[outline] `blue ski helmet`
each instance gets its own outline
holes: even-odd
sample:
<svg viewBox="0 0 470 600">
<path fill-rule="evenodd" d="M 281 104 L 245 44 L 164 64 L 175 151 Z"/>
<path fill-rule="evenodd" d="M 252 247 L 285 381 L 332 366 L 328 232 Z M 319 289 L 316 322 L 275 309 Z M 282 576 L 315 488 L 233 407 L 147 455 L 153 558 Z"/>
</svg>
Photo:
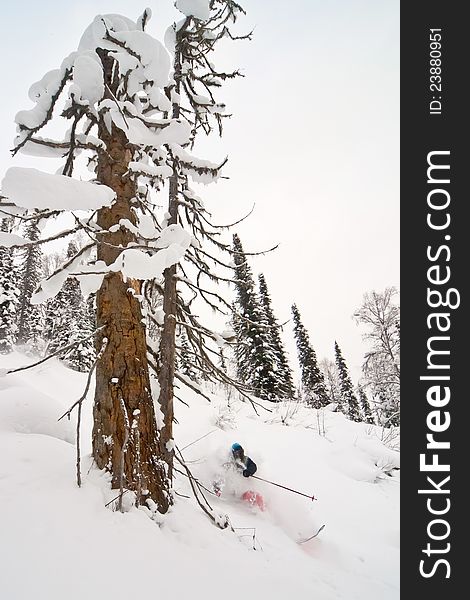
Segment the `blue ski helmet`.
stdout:
<svg viewBox="0 0 470 600">
<path fill-rule="evenodd" d="M 231 447 L 232 451 L 233 452 L 237 452 L 244 449 L 242 447 L 239 443 L 235 442 L 236 443 L 233 443 Z"/>
</svg>

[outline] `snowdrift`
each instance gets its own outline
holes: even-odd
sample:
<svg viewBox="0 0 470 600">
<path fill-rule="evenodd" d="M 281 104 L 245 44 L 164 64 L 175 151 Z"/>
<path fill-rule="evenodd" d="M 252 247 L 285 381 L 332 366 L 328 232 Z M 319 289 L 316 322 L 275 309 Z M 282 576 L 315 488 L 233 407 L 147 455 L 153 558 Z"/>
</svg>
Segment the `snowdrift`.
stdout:
<svg viewBox="0 0 470 600">
<path fill-rule="evenodd" d="M 221 390 L 211 393 L 211 403 L 182 388 L 177 393 L 190 407 L 177 402 L 175 440 L 194 475 L 209 489 L 216 477 L 224 477 L 222 496 L 207 495 L 213 509 L 228 517 L 235 532 L 215 528 L 193 500 L 186 477 L 178 475 L 175 482 L 176 502 L 169 515 L 151 517 L 148 510 L 131 507 L 124 515 L 104 506 L 115 496 L 105 475 L 94 468 L 90 456 L 92 390 L 85 404 L 82 425 L 82 489 L 75 486 L 75 419 L 56 421 L 82 393 L 86 376 L 69 370 L 53 359 L 39 367 L 0 378 L 0 572 L 3 598 L 10 600 L 80 600 L 172 597 L 178 600 L 189 597 L 207 600 L 255 598 L 310 600 L 396 600 L 399 596 L 399 453 L 389 445 L 397 447 L 398 439 L 385 446 L 381 429 L 348 421 L 343 415 L 326 410 L 319 413 L 293 403 L 264 404 L 257 416 L 250 405 L 231 399 L 228 392 Z M 257 475 L 315 496 L 315 502 L 256 480 L 248 480 L 223 468 L 232 442 L 239 441 L 258 466 Z M 240 496 L 249 489 L 264 495 L 266 511 L 245 503 Z M 2 358 L 2 369 L 25 364 L 29 359 L 17 353 Z M 323 524 L 327 525 L 318 537 L 299 545 Z"/>
</svg>

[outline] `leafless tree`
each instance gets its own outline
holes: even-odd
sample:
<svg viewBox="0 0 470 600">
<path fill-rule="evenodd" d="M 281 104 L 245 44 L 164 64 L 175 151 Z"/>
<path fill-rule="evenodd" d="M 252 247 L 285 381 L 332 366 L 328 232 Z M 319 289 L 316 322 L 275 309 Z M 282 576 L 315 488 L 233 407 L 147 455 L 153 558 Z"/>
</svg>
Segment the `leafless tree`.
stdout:
<svg viewBox="0 0 470 600">
<path fill-rule="evenodd" d="M 399 292 L 391 286 L 382 293 L 373 291 L 364 295 L 363 304 L 354 314 L 355 322 L 368 328 L 362 338 L 370 344 L 370 350 L 366 353 L 363 366 L 364 380 L 365 385 L 374 396 L 380 424 L 399 425 L 400 389 L 400 307 L 394 302 Z"/>
<path fill-rule="evenodd" d="M 319 366 L 324 375 L 327 392 L 331 402 L 336 403 L 339 410 L 343 411 L 343 407 L 339 375 L 335 363 L 331 360 L 327 358 L 323 358 L 319 363 Z"/>
</svg>

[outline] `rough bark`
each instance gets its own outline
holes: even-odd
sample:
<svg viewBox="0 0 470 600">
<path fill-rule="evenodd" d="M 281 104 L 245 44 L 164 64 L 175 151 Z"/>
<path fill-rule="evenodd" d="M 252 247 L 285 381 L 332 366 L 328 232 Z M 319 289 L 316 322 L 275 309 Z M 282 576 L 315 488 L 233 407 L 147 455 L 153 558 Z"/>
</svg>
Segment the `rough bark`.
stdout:
<svg viewBox="0 0 470 600">
<path fill-rule="evenodd" d="M 119 488 L 121 481 L 121 463 L 124 464 L 123 488 L 141 492 L 137 500 L 138 505 L 150 498 L 157 503 L 159 512 L 165 513 L 171 503 L 167 470 L 161 451 L 151 391 L 147 358 L 146 334 L 140 304 L 133 294 L 140 294 L 140 282 L 135 280 L 124 281 L 120 272 L 107 274 L 97 295 L 97 327 L 103 327 L 98 336 L 97 347 L 100 348 L 104 337 L 108 339 L 106 350 L 97 365 L 93 436 L 93 455 L 99 469 L 105 469 L 112 474 L 112 488 Z M 113 127 L 111 135 L 103 126 L 100 136 L 106 145 L 107 152 L 100 155 L 97 175 L 100 182 L 110 187 L 116 192 L 117 200 L 111 207 L 98 210 L 97 224 L 106 231 L 122 219 L 137 222 L 131 205 L 136 192 L 135 183 L 126 176 L 132 153 L 125 135 L 122 131 Z M 113 263 L 121 250 L 115 246 L 124 247 L 135 240 L 134 235 L 122 226 L 117 232 L 102 234 L 98 247 L 98 259 L 108 264 Z M 134 430 L 130 437 L 122 463 L 122 452 L 126 435 L 126 425 L 122 405 L 125 409 L 129 422 L 133 422 L 136 410 L 140 411 L 136 420 L 138 433 Z"/>
</svg>

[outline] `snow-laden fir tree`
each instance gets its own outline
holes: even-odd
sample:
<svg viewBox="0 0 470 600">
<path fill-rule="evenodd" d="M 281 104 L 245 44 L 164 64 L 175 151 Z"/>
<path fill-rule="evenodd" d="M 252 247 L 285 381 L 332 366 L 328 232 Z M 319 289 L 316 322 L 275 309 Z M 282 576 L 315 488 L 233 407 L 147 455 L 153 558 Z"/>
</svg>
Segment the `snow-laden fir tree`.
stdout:
<svg viewBox="0 0 470 600">
<path fill-rule="evenodd" d="M 75 217 L 75 226 L 51 238 L 56 239 L 85 231 L 88 241 L 69 260 L 43 282 L 33 301 L 43 302 L 57 294 L 67 277 L 77 277 L 85 296 L 96 289 L 96 346 L 99 351 L 96 369 L 93 439 L 93 458 L 98 468 L 110 471 L 112 487 L 133 491 L 137 504 L 147 503 L 164 514 L 172 502 L 171 486 L 174 443 L 172 437 L 176 325 L 185 327 L 199 369 L 209 376 L 234 384 L 243 395 L 247 388 L 230 380 L 211 360 L 212 344 L 224 343 L 223 336 L 202 325 L 190 306 L 196 296 L 231 307 L 220 295 L 202 286 L 205 276 L 210 282 L 228 280 L 212 272 L 215 264 L 231 270 L 233 266 L 211 254 L 207 246 L 231 253 L 230 244 L 222 244 L 201 199 L 191 190 L 190 181 L 215 182 L 225 161 L 216 164 L 196 158 L 189 152 L 199 132 L 210 133 L 213 119 L 220 131 L 225 106 L 216 101 L 212 92 L 238 73 L 217 72 L 209 56 L 221 38 L 237 39 L 230 30 L 242 10 L 233 0 L 212 0 L 206 3 L 190 1 L 176 4 L 185 17 L 168 30 L 165 41 L 173 56 L 173 69 L 170 77 L 171 58 L 164 46 L 144 31 L 151 14 L 149 9 L 135 22 L 121 15 L 99 15 L 83 34 L 78 49 L 29 90 L 35 107 L 17 114 L 18 133 L 14 151 L 63 158 L 62 175 L 52 175 L 18 167 L 9 169 L 2 184 L 9 205 L 39 210 L 42 219 L 62 211 L 90 211 L 86 217 Z M 141 282 L 154 283 L 163 296 L 163 320 L 146 313 L 147 285 Z M 64 138 L 57 141 L 39 133 L 59 114 L 68 121 Z M 148 343 L 145 319 L 162 328 L 158 354 Z M 155 195 L 169 182 L 169 204 L 167 214 L 158 214 L 162 201 Z M 93 175 L 91 181 L 73 178 L 77 166 L 86 162 Z M 159 380 L 159 397 L 153 399 L 149 368 L 152 363 Z M 159 402 L 165 422 L 159 430 L 155 417 L 154 400 Z M 188 300 L 176 287 L 176 281 L 194 293 Z M 186 264 L 178 272 L 174 266 L 181 260 Z"/>
<path fill-rule="evenodd" d="M 81 325 L 79 329 L 79 333 L 82 337 L 75 347 L 74 361 L 69 363 L 71 367 L 81 372 L 86 372 L 90 370 L 96 361 L 96 351 L 94 339 L 94 333 L 96 330 L 96 319 L 95 294 L 89 294 L 86 300 L 81 294 L 80 321 Z"/>
<path fill-rule="evenodd" d="M 16 280 L 16 273 L 14 268 L 12 252 L 9 248 L 0 246 L 0 354 L 7 354 L 12 351 L 16 337 L 16 308 L 19 296 L 19 291 Z M 10 230 L 10 223 L 11 219 L 4 218 L 0 220 L 0 233 L 8 233 Z"/>
<path fill-rule="evenodd" d="M 195 367 L 195 363 L 194 354 L 192 353 L 185 329 L 182 330 L 178 337 L 177 342 L 179 348 L 178 371 L 192 381 L 199 383 L 199 373 Z"/>
<path fill-rule="evenodd" d="M 338 371 L 334 362 L 328 358 L 324 358 L 319 362 L 319 366 L 324 376 L 326 392 L 331 402 L 336 404 L 338 410 L 347 414 L 347 408 L 344 404 L 341 393 L 341 386 Z"/>
<path fill-rule="evenodd" d="M 238 235 L 233 234 L 233 259 L 235 266 L 235 276 L 234 281 L 236 292 L 234 327 L 237 338 L 235 353 L 238 377 L 252 388 L 255 394 L 264 399 L 277 402 L 286 392 L 279 389 L 279 381 L 276 369 L 276 358 L 271 341 L 272 332 L 265 318 L 265 310 L 258 295 L 250 266 L 248 265 L 241 241 Z"/>
<path fill-rule="evenodd" d="M 47 302 L 45 319 L 46 323 L 45 336 L 48 343 L 47 352 L 54 353 L 61 348 L 72 345 L 71 349 L 61 356 L 61 360 L 68 366 L 78 371 L 87 372 L 93 364 L 95 358 L 94 337 L 90 336 L 96 328 L 91 324 L 87 305 L 82 295 L 79 283 L 75 277 L 68 277 L 58 294 Z M 79 249 L 73 241 L 68 244 L 67 259 L 74 257 Z"/>
<path fill-rule="evenodd" d="M 301 372 L 301 384 L 302 396 L 309 404 L 315 408 L 320 408 L 328 404 L 332 401 L 328 396 L 325 384 L 324 376 L 318 365 L 316 354 L 310 342 L 308 333 L 301 320 L 299 311 L 295 303 L 292 307 L 292 312 L 294 324 L 294 333 L 297 347 L 299 364 Z"/>
<path fill-rule="evenodd" d="M 368 390 L 375 397 L 380 424 L 398 426 L 400 422 L 400 307 L 394 302 L 399 293 L 395 288 L 391 287 L 385 289 L 383 293 L 373 291 L 364 295 L 363 304 L 354 314 L 357 323 L 366 326 L 367 330 L 362 338 L 370 344 L 370 349 L 366 354 L 363 366 L 364 382 Z"/>
<path fill-rule="evenodd" d="M 375 424 L 375 420 L 371 409 L 369 401 L 363 387 L 360 384 L 358 387 L 358 395 L 361 409 L 362 421 L 369 424 Z"/>
<path fill-rule="evenodd" d="M 38 352 L 42 344 L 43 320 L 44 315 L 42 306 L 32 302 L 32 298 L 41 281 L 43 274 L 43 253 L 40 245 L 35 244 L 40 238 L 40 231 L 37 218 L 33 218 L 26 221 L 24 227 L 24 236 L 32 242 L 20 254 L 19 274 L 20 278 L 19 285 L 19 299 L 17 311 L 17 343 L 22 346 L 27 345 L 30 351 Z"/>
<path fill-rule="evenodd" d="M 337 342 L 335 340 L 335 358 L 340 380 L 343 402 L 348 406 L 348 417 L 352 420 L 358 422 L 362 420 L 358 401 L 354 392 L 354 387 L 351 380 L 348 369 Z"/>
<path fill-rule="evenodd" d="M 279 324 L 273 313 L 272 304 L 265 278 L 263 274 L 259 274 L 259 294 L 262 308 L 264 309 L 264 320 L 268 328 L 268 333 L 274 359 L 273 368 L 275 370 L 277 381 L 277 386 L 280 398 L 293 398 L 295 394 L 292 373 L 281 337 Z"/>
</svg>

